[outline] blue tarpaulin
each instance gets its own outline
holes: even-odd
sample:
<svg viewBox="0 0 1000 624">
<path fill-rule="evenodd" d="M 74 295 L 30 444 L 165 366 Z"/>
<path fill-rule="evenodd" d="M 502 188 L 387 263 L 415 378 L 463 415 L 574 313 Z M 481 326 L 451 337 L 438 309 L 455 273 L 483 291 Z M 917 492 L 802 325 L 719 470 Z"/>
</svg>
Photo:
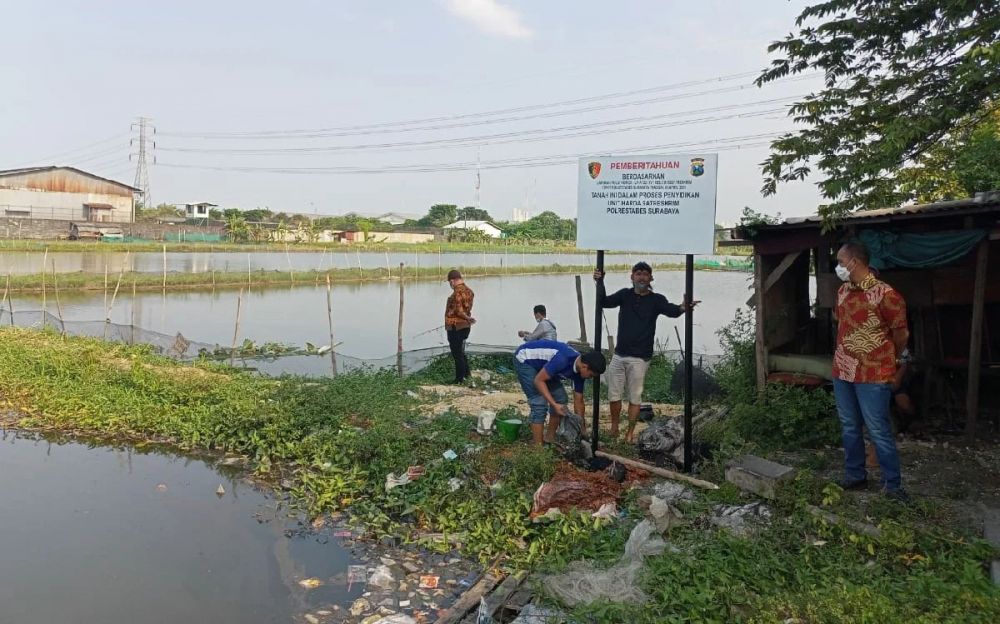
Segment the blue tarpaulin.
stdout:
<svg viewBox="0 0 1000 624">
<path fill-rule="evenodd" d="M 895 268 L 928 268 L 946 265 L 958 260 L 970 252 L 987 234 L 987 230 L 976 229 L 929 233 L 897 233 L 879 230 L 862 230 L 857 237 L 868 249 L 871 267 L 881 270 Z"/>
</svg>

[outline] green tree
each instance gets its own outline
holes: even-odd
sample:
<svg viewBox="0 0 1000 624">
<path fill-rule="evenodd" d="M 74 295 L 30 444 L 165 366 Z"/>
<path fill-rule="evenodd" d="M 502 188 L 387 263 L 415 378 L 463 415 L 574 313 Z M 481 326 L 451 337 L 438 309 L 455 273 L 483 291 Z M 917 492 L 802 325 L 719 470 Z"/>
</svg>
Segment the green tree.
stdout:
<svg viewBox="0 0 1000 624">
<path fill-rule="evenodd" d="M 457 206 L 450 204 L 437 204 L 431 206 L 426 216 L 420 219 L 419 224 L 426 227 L 442 227 L 457 221 Z"/>
<path fill-rule="evenodd" d="M 921 155 L 916 164 L 903 170 L 899 176 L 901 189 L 921 203 L 962 198 L 972 196 L 978 192 L 1000 189 L 1000 105 L 991 110 L 983 121 L 965 131 L 956 132 Z"/>
<path fill-rule="evenodd" d="M 476 208 L 472 206 L 467 206 L 458 210 L 456 216 L 456 221 L 462 220 L 475 221 L 492 221 L 492 218 L 485 209 Z"/>
<path fill-rule="evenodd" d="M 243 217 L 249 222 L 269 222 L 274 220 L 274 213 L 270 210 L 266 208 L 256 208 L 254 209 L 242 211 Z"/>
<path fill-rule="evenodd" d="M 796 20 L 797 32 L 769 45 L 769 51 L 783 54 L 756 80 L 759 86 L 796 74 L 823 71 L 824 87 L 794 104 L 789 112 L 804 128 L 775 140 L 763 166 L 765 195 L 775 194 L 779 183 L 804 179 L 816 168 L 825 178 L 817 184 L 830 203 L 820 209 L 824 217 L 835 218 L 855 209 L 894 206 L 910 198 L 900 183 L 899 172 L 949 136 L 983 120 L 983 105 L 1000 94 L 1000 3 L 964 0 L 828 0 L 805 8 Z"/>
<path fill-rule="evenodd" d="M 137 220 L 145 220 L 149 221 L 163 219 L 181 219 L 185 217 L 184 211 L 170 204 L 161 203 L 154 208 L 147 209 L 141 208 L 137 204 L 136 211 L 136 216 Z"/>
<path fill-rule="evenodd" d="M 220 210 L 215 208 L 209 209 L 209 218 L 213 220 L 220 221 L 224 219 L 224 213 Z"/>
<path fill-rule="evenodd" d="M 237 211 L 235 214 L 231 213 L 226 217 L 226 229 L 229 237 L 232 242 L 246 242 L 250 237 L 250 232 L 246 220 Z"/>
</svg>

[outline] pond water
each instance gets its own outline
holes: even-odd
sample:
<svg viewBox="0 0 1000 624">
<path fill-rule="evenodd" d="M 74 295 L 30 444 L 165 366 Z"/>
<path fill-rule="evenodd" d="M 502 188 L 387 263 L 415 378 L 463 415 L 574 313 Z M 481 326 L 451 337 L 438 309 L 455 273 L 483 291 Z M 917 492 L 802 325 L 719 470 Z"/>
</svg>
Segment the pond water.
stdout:
<svg viewBox="0 0 1000 624">
<path fill-rule="evenodd" d="M 352 555 L 333 539 L 289 530 L 297 526 L 281 504 L 236 478 L 227 477 L 207 462 L 161 451 L 92 447 L 76 442 L 51 442 L 7 430 L 0 441 L 0 536 L 0 622 L 21 624 L 80 623 L 125 624 L 228 623 L 239 624 L 289 622 L 305 611 L 329 604 L 348 605 L 365 590 L 330 583 L 308 591 L 298 585 L 299 579 L 344 576 Z M 215 491 L 221 483 L 227 492 L 220 497 Z"/>
<path fill-rule="evenodd" d="M 547 275 L 499 276 L 470 280 L 469 284 L 476 294 L 473 313 L 478 321 L 471 332 L 470 343 L 494 345 L 518 345 L 517 330 L 534 328 L 533 305 L 545 304 L 562 340 L 576 339 L 581 334 L 573 274 Z M 239 290 L 139 292 L 133 300 L 131 292 L 120 293 L 110 314 L 112 322 L 172 335 L 179 332 L 189 340 L 229 347 L 233 340 Z M 249 338 L 259 343 L 270 341 L 299 346 L 329 344 L 326 287 L 313 284 L 264 289 L 255 288 L 243 295 L 238 341 Z M 332 292 L 334 334 L 338 352 L 362 359 L 384 359 L 396 353 L 399 312 L 399 282 L 394 280 L 334 285 Z M 730 322 L 749 295 L 749 276 L 745 273 L 696 271 L 694 296 L 703 301 L 695 315 L 695 353 L 718 354 L 721 350 L 716 332 Z M 442 327 L 444 306 L 451 289 L 444 281 L 404 281 L 403 346 L 406 351 L 446 345 L 446 336 Z M 103 293 L 63 293 L 61 303 L 65 320 L 89 321 L 104 320 L 108 303 Z M 656 289 L 677 303 L 682 299 L 684 275 L 680 270 L 656 272 Z M 676 327 L 683 337 L 683 319 L 658 318 L 657 337 L 663 349 L 677 350 Z M 583 276 L 584 310 L 589 340 L 594 341 L 594 284 L 588 273 Z M 34 296 L 15 298 L 15 320 L 18 310 L 40 310 L 41 298 Z M 606 278 L 609 291 L 629 285 L 626 273 L 612 273 Z M 617 309 L 605 310 L 605 331 L 617 332 Z M 49 313 L 57 313 L 51 296 L 46 303 Z"/>
<path fill-rule="evenodd" d="M 261 270 L 298 271 L 337 269 L 383 269 L 389 266 L 394 273 L 402 262 L 408 267 L 440 267 L 444 272 L 450 268 L 544 266 L 555 264 L 566 266 L 592 266 L 596 260 L 593 253 L 445 253 L 363 252 L 335 247 L 328 251 L 297 252 L 291 246 L 289 252 L 167 252 L 166 257 L 160 252 L 129 253 L 127 259 L 125 252 L 60 252 L 48 254 L 22 251 L 0 250 L 0 274 L 29 274 L 41 272 L 43 260 L 51 273 L 54 261 L 56 271 L 62 273 L 81 272 L 103 274 L 106 270 L 114 275 L 122 270 L 147 273 L 162 273 L 165 259 L 167 272 L 191 273 L 255 271 Z M 656 264 L 683 263 L 685 258 L 681 255 L 608 253 L 606 257 L 606 264 L 633 264 L 641 259 Z M 728 256 L 699 256 L 699 260 L 724 260 Z"/>
</svg>

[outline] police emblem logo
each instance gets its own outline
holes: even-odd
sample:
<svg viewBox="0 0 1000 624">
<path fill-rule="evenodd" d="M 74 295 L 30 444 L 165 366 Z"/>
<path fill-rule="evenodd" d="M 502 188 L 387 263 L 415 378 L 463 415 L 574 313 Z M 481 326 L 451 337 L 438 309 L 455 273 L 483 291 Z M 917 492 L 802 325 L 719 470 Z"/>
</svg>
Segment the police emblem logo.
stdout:
<svg viewBox="0 0 1000 624">
<path fill-rule="evenodd" d="M 600 173 L 602 166 L 600 162 L 594 162 L 588 163 L 588 170 L 589 174 L 592 179 L 596 179 Z"/>
<path fill-rule="evenodd" d="M 703 175 L 705 172 L 705 158 L 692 158 L 690 166 L 690 172 L 692 176 L 697 177 Z"/>
</svg>

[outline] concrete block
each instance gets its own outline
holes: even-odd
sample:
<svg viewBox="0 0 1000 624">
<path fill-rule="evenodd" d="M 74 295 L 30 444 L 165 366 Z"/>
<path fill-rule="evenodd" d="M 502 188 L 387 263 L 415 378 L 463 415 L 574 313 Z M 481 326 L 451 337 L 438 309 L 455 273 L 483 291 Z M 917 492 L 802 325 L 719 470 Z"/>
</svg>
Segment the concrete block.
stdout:
<svg viewBox="0 0 1000 624">
<path fill-rule="evenodd" d="M 725 472 L 726 480 L 734 484 L 742 490 L 754 493 L 765 498 L 775 499 L 782 483 L 793 479 L 796 473 L 795 469 L 756 456 L 748 455 L 731 462 L 727 465 Z"/>
</svg>

